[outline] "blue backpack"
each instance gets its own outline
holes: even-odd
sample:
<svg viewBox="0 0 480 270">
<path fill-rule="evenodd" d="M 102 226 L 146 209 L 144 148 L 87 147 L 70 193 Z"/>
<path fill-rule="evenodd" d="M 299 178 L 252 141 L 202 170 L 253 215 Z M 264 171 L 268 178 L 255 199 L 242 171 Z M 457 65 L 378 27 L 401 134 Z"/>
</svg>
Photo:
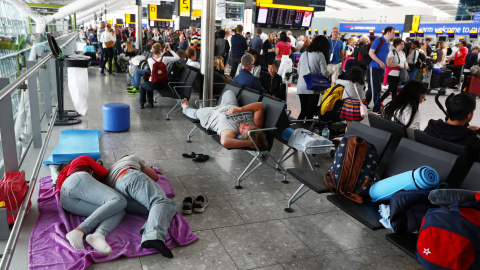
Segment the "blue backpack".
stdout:
<svg viewBox="0 0 480 270">
<path fill-rule="evenodd" d="M 375 146 L 360 137 L 354 136 L 347 136 L 341 140 L 335 154 L 334 160 L 329 172 L 324 177 L 324 181 L 333 193 L 341 194 L 358 203 L 364 202 L 362 196 L 368 196 L 370 187 L 373 185 L 378 162 L 378 156 Z"/>
<path fill-rule="evenodd" d="M 476 200 L 478 201 L 452 205 L 447 208 L 433 208 L 428 211 L 423 220 L 417 243 L 416 259 L 421 265 L 427 269 L 443 270 L 448 269 L 464 270 L 471 269 L 480 269 L 480 193 L 476 193 Z"/>
</svg>

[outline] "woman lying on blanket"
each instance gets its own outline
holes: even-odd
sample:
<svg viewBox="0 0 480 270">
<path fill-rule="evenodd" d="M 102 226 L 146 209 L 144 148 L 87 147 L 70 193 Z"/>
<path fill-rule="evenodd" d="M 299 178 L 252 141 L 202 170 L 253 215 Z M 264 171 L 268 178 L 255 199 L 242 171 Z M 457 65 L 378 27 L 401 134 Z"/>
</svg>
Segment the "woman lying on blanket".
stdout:
<svg viewBox="0 0 480 270">
<path fill-rule="evenodd" d="M 156 249 L 164 256 L 168 258 L 173 258 L 173 255 L 165 244 L 167 232 L 173 217 L 176 214 L 177 208 L 175 201 L 168 199 L 160 186 L 151 179 L 157 181 L 159 177 L 153 169 L 146 166 L 145 162 L 134 155 L 130 156 L 125 156 L 112 165 L 108 170 L 108 174 L 106 184 L 120 193 L 125 197 L 127 202 L 126 211 L 133 214 L 148 215 L 147 220 L 140 232 L 142 236 L 141 247 L 149 249 Z"/>
<path fill-rule="evenodd" d="M 60 199 L 62 207 L 67 211 L 76 215 L 88 217 L 78 227 L 66 234 L 66 237 L 74 249 L 85 249 L 83 240 L 83 236 L 96 228 L 95 232 L 86 236 L 86 241 L 96 250 L 105 255 L 109 255 L 112 251 L 105 239 L 111 231 L 115 229 L 125 216 L 124 210 L 127 205 L 126 199 L 119 193 L 100 182 L 107 176 L 107 170 L 91 158 L 87 156 L 80 156 L 72 161 L 60 171 L 57 181 L 56 188 L 60 190 Z"/>
<path fill-rule="evenodd" d="M 191 108 L 188 104 L 188 99 L 183 99 L 181 104 L 185 115 L 191 118 L 200 120 L 200 124 L 205 128 L 217 132 L 220 136 L 221 145 L 227 148 L 256 148 L 248 136 L 248 131 L 261 128 L 263 127 L 264 117 L 263 104 L 258 102 L 239 107 L 235 95 L 232 91 L 228 90 L 222 96 L 221 103 L 215 107 L 209 107 L 198 109 Z M 260 150 L 266 150 L 268 145 L 263 132 L 254 132 L 250 134 Z M 241 135 L 241 140 L 236 139 L 238 135 Z"/>
</svg>

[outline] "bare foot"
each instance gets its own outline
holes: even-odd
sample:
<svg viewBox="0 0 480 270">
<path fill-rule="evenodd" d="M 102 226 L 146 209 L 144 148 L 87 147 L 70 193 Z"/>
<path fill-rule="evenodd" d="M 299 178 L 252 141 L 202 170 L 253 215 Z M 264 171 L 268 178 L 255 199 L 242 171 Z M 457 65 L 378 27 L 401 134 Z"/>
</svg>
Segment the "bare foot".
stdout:
<svg viewBox="0 0 480 270">
<path fill-rule="evenodd" d="M 188 105 L 188 101 L 185 97 L 181 102 L 182 109 L 183 108 L 184 108 L 188 106 L 189 104 Z"/>
</svg>

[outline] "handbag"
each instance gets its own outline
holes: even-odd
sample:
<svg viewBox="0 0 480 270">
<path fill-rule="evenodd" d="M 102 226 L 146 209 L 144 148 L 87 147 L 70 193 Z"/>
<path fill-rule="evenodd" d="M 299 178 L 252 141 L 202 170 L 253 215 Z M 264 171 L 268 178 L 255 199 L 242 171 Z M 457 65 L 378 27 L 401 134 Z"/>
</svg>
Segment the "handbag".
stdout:
<svg viewBox="0 0 480 270">
<path fill-rule="evenodd" d="M 330 82 L 327 78 L 320 74 L 311 73 L 310 67 L 309 65 L 308 52 L 306 52 L 307 56 L 308 74 L 303 76 L 304 79 L 308 90 L 319 91 L 323 91 L 329 88 L 330 88 Z"/>
<path fill-rule="evenodd" d="M 363 103 L 358 91 L 356 87 L 355 83 L 352 82 L 353 85 L 359 99 L 360 103 L 360 114 L 362 118 L 367 118 L 368 120 L 368 113 L 366 105 Z"/>
<path fill-rule="evenodd" d="M 401 83 L 406 82 L 408 82 L 410 79 L 408 74 L 406 70 L 404 69 L 406 68 L 400 68 L 400 72 L 399 77 Z"/>
<path fill-rule="evenodd" d="M 113 48 L 114 46 L 114 41 L 107 41 L 104 43 L 106 48 Z"/>
</svg>

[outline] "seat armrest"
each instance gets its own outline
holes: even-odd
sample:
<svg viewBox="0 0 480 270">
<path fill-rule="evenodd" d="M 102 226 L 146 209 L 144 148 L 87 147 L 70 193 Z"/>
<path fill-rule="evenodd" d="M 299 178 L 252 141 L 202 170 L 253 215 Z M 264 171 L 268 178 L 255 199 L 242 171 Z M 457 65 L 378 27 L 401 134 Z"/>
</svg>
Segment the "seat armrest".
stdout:
<svg viewBox="0 0 480 270">
<path fill-rule="evenodd" d="M 274 130 L 278 129 L 275 127 L 271 127 L 273 128 L 269 128 L 257 129 L 248 131 L 248 135 L 250 140 L 251 140 L 255 147 L 258 153 L 259 152 L 261 151 L 258 148 L 258 147 L 255 142 L 251 137 L 250 134 L 253 132 L 258 132 Z"/>
</svg>

